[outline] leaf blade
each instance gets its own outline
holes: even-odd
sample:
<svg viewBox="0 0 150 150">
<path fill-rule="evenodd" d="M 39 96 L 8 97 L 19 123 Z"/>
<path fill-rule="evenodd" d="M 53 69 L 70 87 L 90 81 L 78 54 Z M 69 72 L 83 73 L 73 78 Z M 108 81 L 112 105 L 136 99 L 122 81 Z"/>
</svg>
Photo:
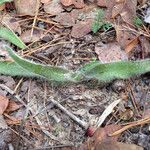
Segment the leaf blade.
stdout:
<svg viewBox="0 0 150 150">
<path fill-rule="evenodd" d="M 4 39 L 9 41 L 10 42 L 22 49 L 26 48 L 26 46 L 16 34 L 10 30 L 4 27 L 0 27 L 0 37 Z"/>
</svg>

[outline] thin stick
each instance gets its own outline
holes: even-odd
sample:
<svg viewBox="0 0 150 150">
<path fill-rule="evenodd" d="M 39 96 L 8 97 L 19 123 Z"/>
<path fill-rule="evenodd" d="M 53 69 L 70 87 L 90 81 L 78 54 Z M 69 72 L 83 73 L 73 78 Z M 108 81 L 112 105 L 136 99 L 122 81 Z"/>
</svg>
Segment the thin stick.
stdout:
<svg viewBox="0 0 150 150">
<path fill-rule="evenodd" d="M 66 114 L 73 120 L 79 124 L 79 125 L 85 129 L 87 129 L 89 126 L 87 123 L 81 120 L 69 111 L 58 102 L 56 101 L 51 97 L 50 96 L 49 100 L 62 111 Z"/>
<path fill-rule="evenodd" d="M 31 31 L 31 39 L 33 35 L 33 32 L 36 22 L 39 10 L 40 4 L 40 0 L 36 0 L 37 4 L 36 2 L 36 10 L 34 19 Z"/>
</svg>

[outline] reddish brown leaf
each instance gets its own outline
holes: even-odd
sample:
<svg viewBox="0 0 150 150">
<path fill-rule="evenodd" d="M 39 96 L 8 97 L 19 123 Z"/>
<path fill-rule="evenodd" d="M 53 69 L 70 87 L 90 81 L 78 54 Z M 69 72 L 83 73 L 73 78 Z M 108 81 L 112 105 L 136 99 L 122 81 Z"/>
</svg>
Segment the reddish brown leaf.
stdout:
<svg viewBox="0 0 150 150">
<path fill-rule="evenodd" d="M 150 40 L 148 39 L 144 36 L 140 36 L 139 39 L 142 47 L 143 57 L 146 58 L 150 58 Z"/>
<path fill-rule="evenodd" d="M 139 41 L 137 36 L 135 39 L 130 40 L 128 44 L 125 48 L 126 53 L 129 53 L 138 43 Z"/>
<path fill-rule="evenodd" d="M 131 0 L 133 1 L 129 0 L 126 0 L 124 4 L 124 8 L 122 9 L 122 13 L 120 13 L 124 21 L 128 23 L 133 24 L 133 20 L 136 15 L 137 0 Z"/>
<path fill-rule="evenodd" d="M 92 24 L 92 20 L 90 19 L 86 21 L 81 21 L 74 25 L 71 32 L 71 36 L 75 38 L 80 38 L 84 36 L 90 32 L 91 32 Z"/>
<path fill-rule="evenodd" d="M 2 115 L 6 109 L 8 105 L 9 101 L 10 100 L 6 97 L 0 95 L 0 115 Z"/>
<path fill-rule="evenodd" d="M 29 1 L 23 0 L 14 0 L 15 6 L 17 10 L 17 13 L 20 15 L 25 15 L 34 16 L 36 12 L 37 1 L 35 0 L 27 0 Z"/>
<path fill-rule="evenodd" d="M 98 56 L 99 60 L 103 63 L 114 62 L 114 61 L 127 60 L 128 58 L 126 53 L 122 50 L 121 49 L 120 45 L 116 42 L 112 43 L 106 43 L 108 44 L 99 43 L 99 44 L 95 46 L 95 51 Z"/>
<path fill-rule="evenodd" d="M 97 144 L 94 150 L 143 150 L 143 148 L 134 144 L 129 144 L 118 142 L 106 141 L 108 142 L 101 142 Z"/>
<path fill-rule="evenodd" d="M 68 6 L 73 5 L 77 8 L 83 8 L 85 6 L 84 1 L 85 0 L 61 0 L 61 2 L 64 6 Z"/>
<path fill-rule="evenodd" d="M 116 34 L 116 39 L 119 44 L 121 47 L 121 48 L 125 49 L 127 46 L 131 41 L 132 40 L 136 38 L 137 37 L 134 33 L 133 35 L 132 33 L 122 29 L 124 28 L 124 27 L 120 25 L 121 26 L 115 26 Z"/>
<path fill-rule="evenodd" d="M 60 0 L 62 4 L 62 5 L 67 6 L 69 6 L 73 4 L 73 0 Z"/>
<path fill-rule="evenodd" d="M 109 125 L 103 128 L 101 128 L 101 127 L 97 129 L 92 138 L 88 138 L 90 139 L 77 148 L 79 150 L 89 150 L 89 148 L 90 146 L 90 149 L 94 149 L 97 144 L 101 142 L 112 141 L 114 142 L 117 141 L 118 137 L 119 139 L 119 135 L 111 137 L 109 136 L 108 135 L 114 132 L 115 131 L 116 131 L 122 127 L 119 125 Z"/>
<path fill-rule="evenodd" d="M 17 104 L 17 103 L 11 100 L 10 100 L 7 108 L 6 111 L 8 113 L 18 110 L 21 106 L 22 108 L 22 105 L 21 104 Z"/>
<path fill-rule="evenodd" d="M 62 25 L 67 26 L 73 26 L 74 25 L 77 18 L 80 12 L 80 10 L 74 10 L 69 13 L 66 13 L 66 12 L 58 14 L 55 18 L 54 20 L 58 22 Z"/>
<path fill-rule="evenodd" d="M 27 30 L 23 33 L 22 33 L 20 37 L 24 43 L 28 43 L 32 42 L 39 41 L 43 34 L 43 32 L 35 29 L 33 32 L 32 38 L 31 35 L 31 30 Z"/>
<path fill-rule="evenodd" d="M 64 11 L 64 8 L 63 10 L 62 6 L 59 1 L 52 0 L 51 2 L 47 3 L 44 4 L 44 10 L 47 14 L 48 13 L 52 15 L 56 15 Z"/>
</svg>

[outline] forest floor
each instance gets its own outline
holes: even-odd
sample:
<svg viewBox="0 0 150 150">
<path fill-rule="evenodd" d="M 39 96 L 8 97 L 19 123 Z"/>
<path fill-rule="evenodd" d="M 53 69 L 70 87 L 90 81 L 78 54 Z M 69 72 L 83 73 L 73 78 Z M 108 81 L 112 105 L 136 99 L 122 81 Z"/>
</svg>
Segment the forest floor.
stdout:
<svg viewBox="0 0 150 150">
<path fill-rule="evenodd" d="M 149 124 L 150 116 L 150 74 L 148 73 L 143 75 L 134 77 L 126 80 L 116 80 L 108 84 L 97 85 L 94 81 L 90 81 L 80 84 L 74 84 L 56 85 L 47 81 L 40 79 L 20 77 L 15 77 L 0 75 L 0 99 L 8 99 L 8 105 L 0 120 L 0 150 L 18 150 L 78 150 L 107 150 L 111 149 L 134 150 L 150 150 L 150 128 Z M 150 10 L 150 5 L 149 1 L 143 0 L 96 0 L 34 0 L 19 0 L 15 0 L 0 6 L 1 24 L 13 30 L 22 40 L 28 47 L 19 54 L 22 57 L 45 64 L 60 66 L 71 70 L 75 70 L 87 63 L 94 60 L 99 60 L 103 63 L 125 60 L 138 60 L 150 58 Z M 19 52 L 18 48 L 1 39 L 0 42 L 0 59 L 9 59 L 9 56 L 3 48 L 3 44 L 7 44 Z M 72 119 L 67 112 L 69 112 L 88 125 L 91 128 L 82 127 L 81 123 L 77 120 Z M 97 123 L 103 115 L 104 119 L 99 125 Z M 114 136 L 109 135 L 119 130 L 120 132 Z M 60 106 L 54 105 L 53 100 L 59 103 Z M 3 102 L 1 102 L 0 107 L 4 107 Z M 112 106 L 113 102 L 118 102 L 116 105 Z M 61 105 L 66 111 L 62 111 Z M 127 128 L 122 131 L 118 129 L 125 129 L 123 127 Z M 93 136 L 91 134 L 96 130 Z M 112 109 L 109 108 L 110 104 Z"/>
</svg>

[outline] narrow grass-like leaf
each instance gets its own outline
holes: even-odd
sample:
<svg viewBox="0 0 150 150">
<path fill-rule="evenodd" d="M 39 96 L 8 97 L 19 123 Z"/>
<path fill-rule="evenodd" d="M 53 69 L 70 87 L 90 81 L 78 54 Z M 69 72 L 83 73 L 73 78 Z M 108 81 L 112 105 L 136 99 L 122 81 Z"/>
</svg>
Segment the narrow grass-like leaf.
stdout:
<svg viewBox="0 0 150 150">
<path fill-rule="evenodd" d="M 150 59 L 144 59 L 146 60 L 134 61 L 124 61 L 109 63 L 103 64 L 99 62 L 92 62 L 88 64 L 85 65 L 79 69 L 79 72 L 86 78 L 84 78 L 85 80 L 90 79 L 96 79 L 100 81 L 108 82 L 113 80 L 116 79 L 126 79 L 132 76 L 139 75 L 144 74 L 142 73 L 150 72 Z"/>
<path fill-rule="evenodd" d="M 71 78 L 72 72 L 66 69 L 59 67 L 44 65 L 37 63 L 32 62 L 28 60 L 22 58 L 15 53 L 10 47 L 6 46 L 5 46 L 10 55 L 18 65 L 32 73 L 47 79 L 47 80 L 54 81 L 63 82 L 70 81 L 73 79 Z"/>
<path fill-rule="evenodd" d="M 13 0 L 0 0 L 0 5 L 6 2 L 11 2 Z"/>
<path fill-rule="evenodd" d="M 22 49 L 26 48 L 26 46 L 16 34 L 8 29 L 4 27 L 0 27 L 0 37 L 6 40 L 7 40 L 17 46 Z"/>
</svg>

